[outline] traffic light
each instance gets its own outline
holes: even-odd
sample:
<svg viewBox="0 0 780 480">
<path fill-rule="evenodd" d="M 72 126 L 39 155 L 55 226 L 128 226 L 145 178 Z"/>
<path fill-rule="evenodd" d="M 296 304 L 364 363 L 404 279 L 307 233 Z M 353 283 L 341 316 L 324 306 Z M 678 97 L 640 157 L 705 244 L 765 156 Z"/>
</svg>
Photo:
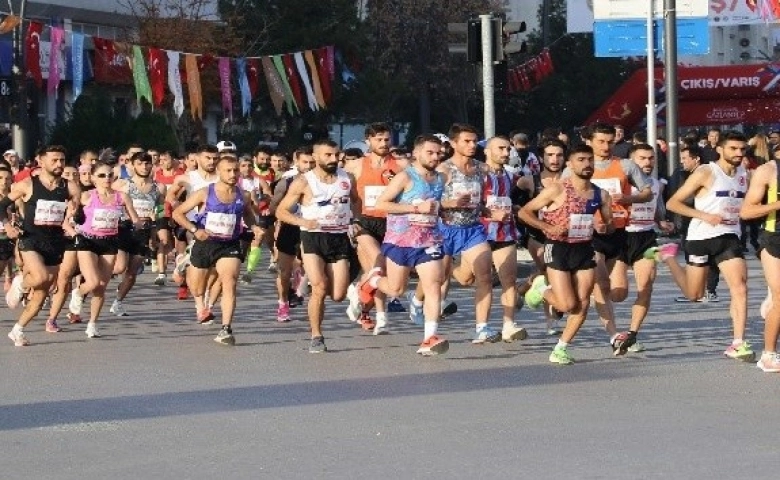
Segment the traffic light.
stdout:
<svg viewBox="0 0 780 480">
<path fill-rule="evenodd" d="M 467 23 L 467 62 L 472 63 L 480 63 L 482 60 L 481 26 L 481 20 L 478 18 L 470 18 Z"/>
<path fill-rule="evenodd" d="M 511 36 L 515 34 L 526 32 L 526 22 L 507 22 L 500 18 L 494 18 L 492 26 L 494 45 L 493 49 L 495 62 L 501 62 L 505 61 L 508 55 L 516 53 L 524 53 L 527 49 L 526 41 L 516 42 L 511 42 Z"/>
</svg>

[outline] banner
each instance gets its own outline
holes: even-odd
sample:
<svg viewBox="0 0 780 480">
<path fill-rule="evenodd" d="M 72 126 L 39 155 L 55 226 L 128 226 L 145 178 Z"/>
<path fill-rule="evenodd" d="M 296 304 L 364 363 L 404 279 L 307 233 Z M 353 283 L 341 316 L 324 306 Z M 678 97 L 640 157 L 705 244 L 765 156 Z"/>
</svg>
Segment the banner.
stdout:
<svg viewBox="0 0 780 480">
<path fill-rule="evenodd" d="M 218 67 L 220 80 L 222 101 L 222 106 L 223 114 L 227 114 L 232 122 L 233 114 L 233 109 L 232 96 L 230 59 L 226 57 L 218 57 Z"/>
<path fill-rule="evenodd" d="M 185 54 L 185 69 L 187 80 L 190 104 L 190 109 L 192 117 L 202 120 L 203 116 L 203 103 L 200 79 L 200 74 L 198 68 L 198 58 L 193 54 Z"/>
<path fill-rule="evenodd" d="M 149 48 L 148 54 L 149 56 L 149 82 L 151 86 L 153 105 L 158 108 L 162 106 L 165 95 L 165 79 L 167 71 L 166 61 L 168 57 L 163 54 L 163 50 L 156 48 Z"/>
<path fill-rule="evenodd" d="M 317 111 L 319 108 L 314 92 L 313 88 L 311 84 L 302 52 L 296 52 L 294 55 L 295 65 L 302 81 L 306 94 L 307 100 L 309 107 L 312 111 Z"/>
<path fill-rule="evenodd" d="M 83 72 L 84 68 L 84 35 L 79 33 L 73 32 L 71 38 L 71 55 L 72 71 L 73 93 L 73 102 L 82 94 L 84 76 Z"/>
<path fill-rule="evenodd" d="M 42 88 L 43 81 L 40 63 L 40 38 L 43 28 L 43 24 L 36 22 L 30 22 L 25 41 L 25 49 L 26 69 L 28 73 L 33 79 L 38 88 Z"/>
<path fill-rule="evenodd" d="M 285 103 L 286 98 L 285 89 L 276 69 L 270 57 L 263 57 L 261 61 L 266 80 L 269 87 L 269 94 L 277 114 L 277 115 L 281 115 L 282 109 Z M 292 115 L 292 109 L 288 103 L 288 109 Z"/>
<path fill-rule="evenodd" d="M 241 99 L 242 114 L 245 118 L 249 114 L 251 107 L 252 96 L 247 75 L 247 63 L 246 58 L 236 58 L 236 68 Z"/>
<path fill-rule="evenodd" d="M 168 62 L 168 87 L 174 96 L 173 109 L 178 118 L 184 113 L 184 103 L 182 87 L 180 67 L 179 68 L 180 53 L 176 51 L 166 51 Z"/>
<path fill-rule="evenodd" d="M 311 72 L 311 78 L 317 103 L 320 108 L 326 108 L 327 106 L 320 82 L 319 73 L 317 67 L 317 63 L 311 50 L 307 50 L 304 54 L 307 63 Z"/>
<path fill-rule="evenodd" d="M 141 99 L 146 98 L 150 105 L 154 106 L 152 95 L 143 54 L 139 46 L 132 46 L 133 56 L 132 69 L 138 104 L 139 108 L 141 107 Z"/>
<path fill-rule="evenodd" d="M 94 57 L 94 75 L 96 82 L 104 84 L 117 85 L 128 85 L 133 83 L 132 71 L 127 57 L 123 54 L 118 52 L 114 41 L 97 37 L 92 37 L 95 48 Z"/>
</svg>

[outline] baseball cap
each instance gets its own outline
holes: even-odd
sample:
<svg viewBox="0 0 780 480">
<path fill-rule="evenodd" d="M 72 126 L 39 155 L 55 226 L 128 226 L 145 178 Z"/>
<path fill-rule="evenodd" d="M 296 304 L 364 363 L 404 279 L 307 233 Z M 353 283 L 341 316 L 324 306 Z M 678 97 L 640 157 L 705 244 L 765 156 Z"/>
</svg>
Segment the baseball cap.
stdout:
<svg viewBox="0 0 780 480">
<path fill-rule="evenodd" d="M 448 136 L 442 133 L 437 133 L 433 135 L 438 138 L 442 143 L 451 143 L 451 142 Z"/>
<path fill-rule="evenodd" d="M 13 155 L 18 156 L 18 152 L 12 149 L 8 149 L 10 150 L 5 151 L 3 155 L 4 156 L 9 155 Z"/>
<path fill-rule="evenodd" d="M 216 144 L 217 148 L 220 153 L 225 152 L 231 152 L 236 153 L 237 149 L 236 145 L 232 142 L 228 141 L 221 141 Z"/>
</svg>

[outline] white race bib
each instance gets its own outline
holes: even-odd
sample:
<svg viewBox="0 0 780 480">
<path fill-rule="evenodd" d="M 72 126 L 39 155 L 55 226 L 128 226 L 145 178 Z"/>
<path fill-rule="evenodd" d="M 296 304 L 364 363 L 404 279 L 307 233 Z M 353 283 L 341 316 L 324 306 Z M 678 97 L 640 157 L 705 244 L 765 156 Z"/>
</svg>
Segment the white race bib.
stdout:
<svg viewBox="0 0 780 480">
<path fill-rule="evenodd" d="M 237 222 L 237 215 L 233 214 L 210 212 L 206 213 L 205 229 L 209 232 L 211 237 L 222 239 L 231 239 L 233 236 Z"/>
<path fill-rule="evenodd" d="M 413 226 L 421 228 L 433 228 L 438 223 L 439 202 L 436 202 L 434 211 L 430 214 L 414 213 L 407 216 L 410 226 Z M 423 202 L 419 199 L 412 202 L 415 205 Z"/>
<path fill-rule="evenodd" d="M 645 203 L 633 204 L 631 210 L 631 224 L 636 225 L 650 225 L 655 223 L 655 218 L 657 203 L 655 200 Z"/>
<path fill-rule="evenodd" d="M 321 207 L 320 211 L 321 217 L 317 219 L 321 231 L 345 231 L 350 222 L 351 216 L 351 209 L 349 203 L 342 203 L 332 203 L 326 206 Z"/>
<path fill-rule="evenodd" d="M 118 233 L 118 226 L 121 215 L 119 210 L 115 209 L 97 208 L 93 209 L 92 230 L 96 233 L 102 235 L 113 235 Z"/>
<path fill-rule="evenodd" d="M 374 209 L 376 205 L 378 199 L 385 190 L 386 186 L 364 186 L 364 206 L 368 209 Z"/>
<path fill-rule="evenodd" d="M 139 218 L 144 219 L 153 219 L 154 217 L 155 205 L 153 201 L 145 199 L 136 199 L 132 199 L 133 206 Z"/>
<path fill-rule="evenodd" d="M 62 202 L 39 199 L 37 199 L 34 217 L 34 225 L 47 226 L 60 226 L 64 221 L 66 209 L 66 203 Z"/>
<path fill-rule="evenodd" d="M 573 240 L 587 240 L 592 239 L 594 227 L 594 218 L 593 214 L 571 214 L 569 220 L 568 239 Z"/>
<path fill-rule="evenodd" d="M 743 202 L 741 198 L 729 197 L 724 201 L 723 216 L 723 225 L 738 225 L 740 218 L 740 210 Z"/>
<path fill-rule="evenodd" d="M 488 195 L 486 201 L 486 208 L 493 210 L 501 210 L 510 214 L 512 210 L 512 203 L 510 197 L 502 196 Z"/>
<path fill-rule="evenodd" d="M 476 208 L 480 201 L 481 193 L 481 185 L 477 182 L 472 181 L 468 182 L 452 182 L 452 193 L 455 198 L 465 195 L 470 195 L 470 204 L 466 208 Z"/>
</svg>

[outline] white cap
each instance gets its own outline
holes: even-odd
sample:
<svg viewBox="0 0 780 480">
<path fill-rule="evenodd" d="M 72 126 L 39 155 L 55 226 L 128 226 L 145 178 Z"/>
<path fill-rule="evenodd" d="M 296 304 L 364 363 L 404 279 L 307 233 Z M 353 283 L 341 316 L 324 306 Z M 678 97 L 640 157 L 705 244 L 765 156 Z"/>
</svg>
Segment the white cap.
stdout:
<svg viewBox="0 0 780 480">
<path fill-rule="evenodd" d="M 451 142 L 448 136 L 442 133 L 437 133 L 433 135 L 438 138 L 442 143 L 451 143 Z"/>
<path fill-rule="evenodd" d="M 216 144 L 217 148 L 220 153 L 225 152 L 233 152 L 233 153 L 237 152 L 237 148 L 235 144 L 233 142 L 227 141 L 221 141 Z"/>
<path fill-rule="evenodd" d="M 3 155 L 4 156 L 10 155 L 19 156 L 17 152 L 18 151 L 12 150 L 14 149 L 10 149 L 6 151 L 5 151 Z"/>
</svg>

